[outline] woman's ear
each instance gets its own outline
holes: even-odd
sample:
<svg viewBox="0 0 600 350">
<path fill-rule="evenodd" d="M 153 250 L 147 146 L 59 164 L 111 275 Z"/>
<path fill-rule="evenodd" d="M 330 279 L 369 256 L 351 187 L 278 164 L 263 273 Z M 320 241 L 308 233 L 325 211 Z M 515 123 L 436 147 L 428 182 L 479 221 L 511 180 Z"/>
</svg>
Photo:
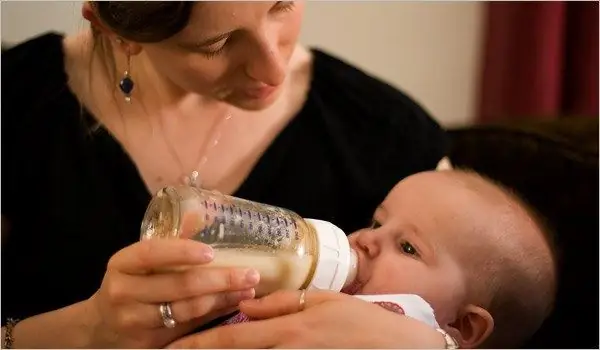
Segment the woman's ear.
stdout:
<svg viewBox="0 0 600 350">
<path fill-rule="evenodd" d="M 119 49 L 124 53 L 131 56 L 134 56 L 140 53 L 142 49 L 141 45 L 132 42 L 128 42 L 123 39 L 119 37 L 118 36 L 115 40 L 118 48 Z"/>
<path fill-rule="evenodd" d="M 136 43 L 130 42 L 118 37 L 112 30 L 102 23 L 102 22 L 98 17 L 92 5 L 89 1 L 85 1 L 82 7 L 82 16 L 90 22 L 91 26 L 107 37 L 114 45 L 118 49 L 123 53 L 129 55 L 133 56 L 139 54 L 142 49 L 141 45 Z"/>
<path fill-rule="evenodd" d="M 494 326 L 494 322 L 493 318 L 489 312 L 481 307 L 470 304 L 463 308 L 454 322 L 448 325 L 446 331 L 455 338 L 461 348 L 476 348 L 482 344 L 489 336 L 493 330 Z"/>
<path fill-rule="evenodd" d="M 98 18 L 94 9 L 90 1 L 85 1 L 82 6 L 82 15 L 86 20 L 90 22 L 91 26 L 104 34 L 108 34 L 109 32 L 108 30 Z"/>
</svg>

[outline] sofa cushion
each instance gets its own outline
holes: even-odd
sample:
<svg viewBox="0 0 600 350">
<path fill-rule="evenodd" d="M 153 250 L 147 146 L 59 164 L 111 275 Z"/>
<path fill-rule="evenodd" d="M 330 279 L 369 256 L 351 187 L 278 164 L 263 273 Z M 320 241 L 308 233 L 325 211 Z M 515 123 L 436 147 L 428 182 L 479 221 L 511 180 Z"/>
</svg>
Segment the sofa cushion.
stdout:
<svg viewBox="0 0 600 350">
<path fill-rule="evenodd" d="M 475 126 L 450 130 L 452 145 L 450 157 L 454 165 L 471 168 L 504 184 L 517 192 L 546 218 L 555 231 L 559 254 L 559 282 L 557 298 L 554 311 L 534 337 L 524 346 L 531 348 L 599 348 L 598 314 L 599 304 L 598 238 L 599 234 L 598 177 L 598 118 L 566 118 L 546 122 L 529 121 L 518 123 Z"/>
</svg>

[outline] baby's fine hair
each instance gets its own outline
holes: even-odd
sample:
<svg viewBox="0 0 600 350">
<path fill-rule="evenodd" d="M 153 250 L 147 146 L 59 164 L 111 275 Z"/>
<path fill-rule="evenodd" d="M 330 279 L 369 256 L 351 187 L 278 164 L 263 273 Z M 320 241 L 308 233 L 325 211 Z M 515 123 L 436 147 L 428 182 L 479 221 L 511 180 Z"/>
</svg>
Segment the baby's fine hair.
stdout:
<svg viewBox="0 0 600 350">
<path fill-rule="evenodd" d="M 552 311 L 556 295 L 558 272 L 558 254 L 553 231 L 545 218 L 519 194 L 509 187 L 489 177 L 471 170 L 463 168 L 454 170 L 469 176 L 474 176 L 498 189 L 506 196 L 508 200 L 517 205 L 531 220 L 541 234 L 550 253 L 550 261 L 546 254 L 539 254 L 533 253 L 523 255 L 523 259 L 513 259 L 506 255 L 514 252 L 508 251 L 497 252 L 494 257 L 489 256 L 486 261 L 479 264 L 473 278 L 475 286 L 486 291 L 489 295 L 491 300 L 486 307 L 494 319 L 494 330 L 481 347 L 488 348 L 508 348 L 519 347 L 535 333 Z"/>
</svg>

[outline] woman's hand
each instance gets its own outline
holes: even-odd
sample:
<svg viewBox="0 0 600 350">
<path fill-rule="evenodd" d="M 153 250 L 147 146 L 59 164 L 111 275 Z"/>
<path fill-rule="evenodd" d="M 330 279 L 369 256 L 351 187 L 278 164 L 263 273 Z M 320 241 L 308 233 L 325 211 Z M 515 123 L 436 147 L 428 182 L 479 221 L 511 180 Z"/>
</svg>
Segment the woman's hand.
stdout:
<svg viewBox="0 0 600 350">
<path fill-rule="evenodd" d="M 190 335 L 170 344 L 168 348 L 445 348 L 445 341 L 441 334 L 424 323 L 405 316 L 396 314 L 376 305 L 344 294 L 328 292 L 306 292 L 304 309 L 300 310 L 300 292 L 282 291 L 260 299 L 243 301 L 240 305 L 240 310 L 256 321 L 214 328 L 203 332 Z"/>
<path fill-rule="evenodd" d="M 91 345 L 95 347 L 136 347 L 157 348 L 163 346 L 203 324 L 234 309 L 240 301 L 254 297 L 254 287 L 259 280 L 258 272 L 250 269 L 221 268 L 202 266 L 212 260 L 212 251 L 210 247 L 199 242 L 187 239 L 158 239 L 138 242 L 121 250 L 110 259 L 101 287 L 88 302 L 88 308 L 93 310 L 91 316 L 92 334 Z M 173 329 L 165 328 L 159 309 L 160 303 L 169 302 L 177 324 Z"/>
</svg>

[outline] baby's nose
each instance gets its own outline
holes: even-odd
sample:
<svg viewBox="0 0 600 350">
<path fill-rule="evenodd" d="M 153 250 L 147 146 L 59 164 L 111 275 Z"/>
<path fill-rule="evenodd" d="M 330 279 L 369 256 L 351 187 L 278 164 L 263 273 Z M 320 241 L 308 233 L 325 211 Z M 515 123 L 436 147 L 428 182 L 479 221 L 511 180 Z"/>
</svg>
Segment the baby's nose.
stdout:
<svg viewBox="0 0 600 350">
<path fill-rule="evenodd" d="M 365 230 L 359 233 L 354 239 L 355 243 L 355 248 L 361 250 L 368 258 L 373 258 L 379 254 L 380 246 L 380 240 L 377 234 L 374 233 L 374 230 L 368 229 L 370 230 Z"/>
</svg>

